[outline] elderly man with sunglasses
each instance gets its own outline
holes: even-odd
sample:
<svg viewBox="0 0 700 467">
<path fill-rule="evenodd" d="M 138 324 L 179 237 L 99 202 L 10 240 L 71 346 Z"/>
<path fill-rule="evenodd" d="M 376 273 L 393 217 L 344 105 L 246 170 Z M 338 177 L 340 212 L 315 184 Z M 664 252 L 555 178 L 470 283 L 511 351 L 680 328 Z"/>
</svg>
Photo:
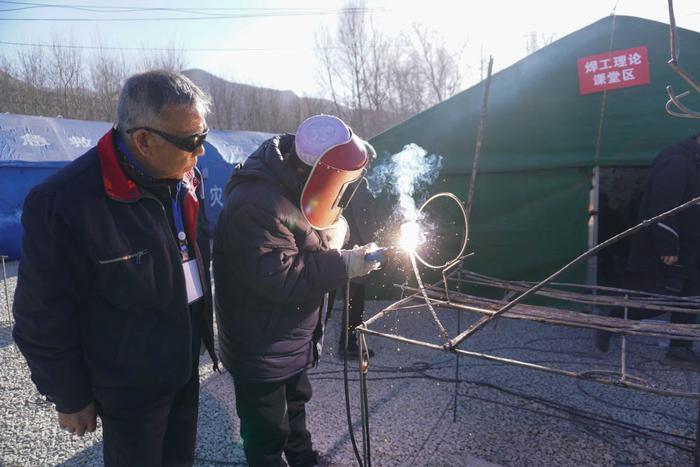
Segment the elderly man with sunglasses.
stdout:
<svg viewBox="0 0 700 467">
<path fill-rule="evenodd" d="M 207 348 L 216 368 L 217 364 L 213 343 L 212 304 L 209 271 L 209 237 L 204 213 L 201 176 L 196 168 L 197 157 L 203 156 L 209 98 L 186 77 L 178 73 L 151 71 L 127 78 L 118 101 L 118 123 L 91 150 L 33 189 L 26 199 L 22 216 L 24 235 L 14 306 L 14 339 L 26 358 L 37 389 L 55 404 L 60 427 L 79 436 L 96 429 L 96 416 L 102 420 L 105 466 L 127 466 L 192 465 L 194 456 L 198 410 L 200 348 Z"/>
</svg>

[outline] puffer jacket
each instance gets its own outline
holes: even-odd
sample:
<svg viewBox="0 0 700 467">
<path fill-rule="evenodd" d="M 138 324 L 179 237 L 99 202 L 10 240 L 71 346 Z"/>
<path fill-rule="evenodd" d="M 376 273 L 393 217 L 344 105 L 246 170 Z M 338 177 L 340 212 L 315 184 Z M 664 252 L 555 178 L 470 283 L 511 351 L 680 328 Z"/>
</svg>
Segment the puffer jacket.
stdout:
<svg viewBox="0 0 700 467">
<path fill-rule="evenodd" d="M 652 275 L 673 276 L 684 278 L 696 278 L 698 274 L 698 260 L 700 256 L 700 206 L 695 205 L 652 226 L 646 228 L 633 235 L 630 242 L 630 253 L 627 266 L 628 271 Z M 694 137 L 681 143 L 667 148 L 656 157 L 652 166 L 648 183 L 640 203 L 637 222 L 650 218 L 673 208 L 700 195 L 700 173 L 696 164 L 700 161 L 700 147 Z M 660 256 L 679 256 L 678 264 L 668 267 L 660 260 Z"/>
<path fill-rule="evenodd" d="M 284 380 L 312 366 L 317 362 L 322 341 L 325 306 L 328 292 L 341 286 L 347 279 L 345 265 L 338 251 L 330 249 L 324 234 L 311 228 L 298 207 L 304 180 L 295 170 L 290 160 L 295 136 L 284 134 L 266 141 L 232 175 L 226 189 L 227 198 L 216 229 L 213 253 L 216 310 L 221 358 L 224 365 L 235 377 L 248 382 L 271 382 Z"/>
</svg>

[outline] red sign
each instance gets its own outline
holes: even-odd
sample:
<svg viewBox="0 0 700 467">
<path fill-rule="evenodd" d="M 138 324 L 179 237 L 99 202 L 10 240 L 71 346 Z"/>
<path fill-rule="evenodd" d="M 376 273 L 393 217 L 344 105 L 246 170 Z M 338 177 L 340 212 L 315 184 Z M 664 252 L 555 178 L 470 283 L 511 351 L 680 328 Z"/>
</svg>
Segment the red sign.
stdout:
<svg viewBox="0 0 700 467">
<path fill-rule="evenodd" d="M 650 83 L 649 64 L 647 46 L 633 48 L 584 57 L 577 59 L 580 93 L 582 95 L 598 92 L 642 85 Z"/>
</svg>

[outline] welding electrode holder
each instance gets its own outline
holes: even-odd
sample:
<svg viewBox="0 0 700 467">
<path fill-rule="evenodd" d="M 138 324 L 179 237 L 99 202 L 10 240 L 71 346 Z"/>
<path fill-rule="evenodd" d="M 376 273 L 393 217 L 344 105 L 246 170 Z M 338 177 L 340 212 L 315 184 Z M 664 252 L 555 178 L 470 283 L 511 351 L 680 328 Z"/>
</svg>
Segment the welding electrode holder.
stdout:
<svg viewBox="0 0 700 467">
<path fill-rule="evenodd" d="M 366 254 L 364 258 L 367 261 L 374 261 L 380 263 L 380 268 L 386 266 L 387 262 L 399 253 L 399 249 L 395 247 L 383 247 L 376 250 Z"/>
</svg>

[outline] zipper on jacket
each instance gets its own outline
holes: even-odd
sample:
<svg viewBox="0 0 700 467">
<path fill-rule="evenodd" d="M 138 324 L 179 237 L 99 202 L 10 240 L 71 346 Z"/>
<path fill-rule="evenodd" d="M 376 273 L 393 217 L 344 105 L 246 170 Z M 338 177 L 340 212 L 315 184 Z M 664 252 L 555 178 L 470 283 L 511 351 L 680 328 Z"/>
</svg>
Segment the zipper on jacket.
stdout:
<svg viewBox="0 0 700 467">
<path fill-rule="evenodd" d="M 149 253 L 149 249 L 144 249 L 132 254 L 123 256 L 111 259 L 102 260 L 98 260 L 98 263 L 103 265 L 108 264 L 127 261 L 136 258 L 136 264 L 140 266 L 142 257 L 143 256 Z"/>
</svg>

